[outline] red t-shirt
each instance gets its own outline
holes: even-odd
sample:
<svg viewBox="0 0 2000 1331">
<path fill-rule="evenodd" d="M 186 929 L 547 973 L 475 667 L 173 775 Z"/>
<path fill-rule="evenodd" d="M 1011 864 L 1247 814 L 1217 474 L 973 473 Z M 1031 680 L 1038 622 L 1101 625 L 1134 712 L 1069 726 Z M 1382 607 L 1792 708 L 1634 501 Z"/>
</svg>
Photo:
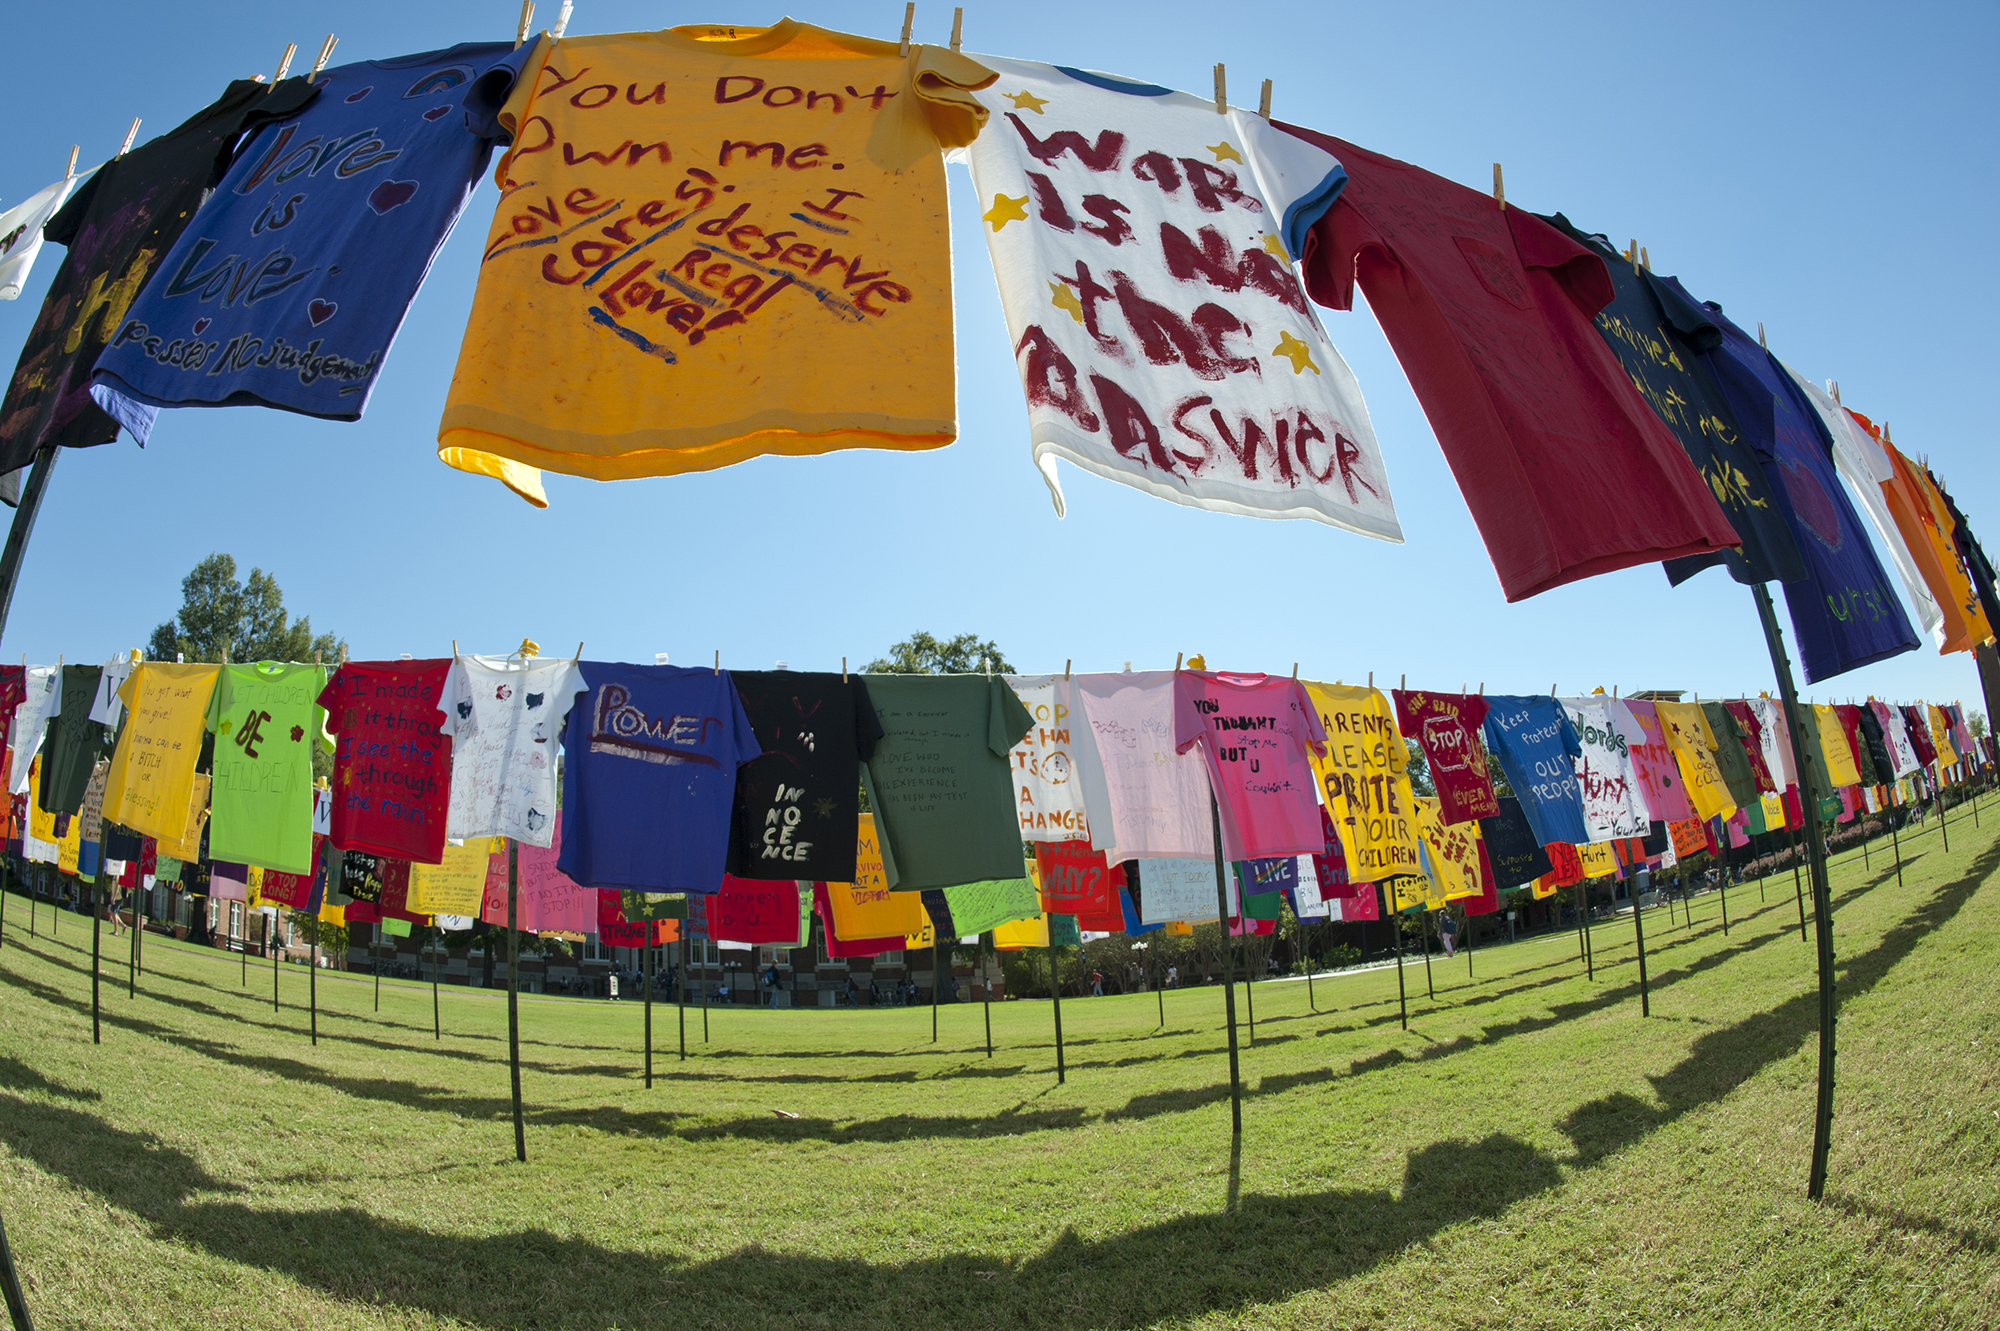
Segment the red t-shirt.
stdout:
<svg viewBox="0 0 2000 1331">
<path fill-rule="evenodd" d="M 350 662 L 338 668 L 317 701 L 327 714 L 327 729 L 337 740 L 333 781 L 332 836 L 335 847 L 426 863 L 439 863 L 445 838 L 451 774 L 451 741 L 439 729 L 446 718 L 439 705 L 450 659 L 402 661 Z"/>
<path fill-rule="evenodd" d="M 1761 739 L 1761 725 L 1753 709 L 1745 701 L 1725 701 L 1724 705 L 1741 728 L 1745 741 L 1744 748 L 1753 770 L 1759 792 L 1766 794 L 1777 793 L 1778 789 L 1763 754 Z"/>
<path fill-rule="evenodd" d="M 1417 740 L 1424 753 L 1441 806 L 1441 821 L 1448 824 L 1498 815 L 1499 809 L 1480 732 L 1489 707 L 1480 695 L 1393 690 L 1401 735 Z"/>
<path fill-rule="evenodd" d="M 1126 876 L 1122 865 L 1110 866 L 1103 851 L 1091 848 L 1087 841 L 1036 844 L 1036 854 L 1040 880 L 1040 898 L 1043 911 L 1050 914 L 1068 914 L 1080 917 L 1080 927 L 1103 928 L 1102 924 L 1083 926 L 1081 916 L 1098 922 L 1114 914 L 1119 916 L 1118 931 L 1124 927 L 1118 892 L 1125 886 Z"/>
<path fill-rule="evenodd" d="M 1349 310 L 1357 277 L 1435 432 L 1488 549 L 1509 602 L 1568 582 L 1630 566 L 1734 547 L 1740 540 L 1682 448 L 1637 392 L 1591 320 L 1616 294 L 1602 260 L 1533 215 L 1405 163 L 1316 132 L 1281 123 L 1280 128 L 1337 156 L 1350 177 L 1337 202 L 1307 234 L 1302 265 L 1309 294 L 1322 305 Z"/>
</svg>

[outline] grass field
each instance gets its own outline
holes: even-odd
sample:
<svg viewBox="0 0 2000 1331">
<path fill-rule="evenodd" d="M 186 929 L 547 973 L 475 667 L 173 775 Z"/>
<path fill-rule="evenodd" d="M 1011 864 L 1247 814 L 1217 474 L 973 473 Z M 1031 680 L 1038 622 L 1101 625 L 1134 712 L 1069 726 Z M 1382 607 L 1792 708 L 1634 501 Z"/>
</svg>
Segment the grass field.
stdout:
<svg viewBox="0 0 2000 1331">
<path fill-rule="evenodd" d="M 1057 1084 L 1048 1004 L 1016 1001 L 992 1008 L 995 1056 L 985 1057 L 980 1006 L 946 1007 L 935 1046 L 929 1010 L 716 1012 L 707 1042 L 691 1009 L 687 1061 L 675 1057 L 675 1010 L 656 1007 L 657 1083 L 643 1087 L 640 1004 L 523 998 L 522 1031 L 529 1164 L 514 1162 L 502 998 L 447 988 L 439 1043 L 427 986 L 384 984 L 379 1017 L 367 982 L 321 974 L 318 1048 L 307 1043 L 304 969 L 283 968 L 283 1010 L 273 1015 L 268 964 L 240 990 L 237 960 L 149 938 L 138 998 L 125 996 L 123 947 L 107 939 L 104 1043 L 91 1044 L 88 924 L 75 916 L 31 939 L 22 897 L 9 900 L 0 966 L 0 1203 L 40 1326 L 744 1328 L 1449 1327 L 1989 1327 L 2000 1323 L 2000 884 L 2000 806 L 1984 820 L 1906 844 L 1905 885 L 1885 863 L 1840 865 L 1834 878 L 1843 1006 L 1831 1180 L 1824 1205 L 1805 1201 L 1816 1046 L 1813 950 L 1801 942 L 1790 878 L 1732 892 L 1728 937 L 1711 894 L 1685 930 L 1647 912 L 1652 1018 L 1641 1019 L 1630 916 L 1595 928 L 1596 981 L 1584 978 L 1574 934 L 1519 943 L 1435 967 L 1432 1002 L 1421 963 L 1409 969 L 1410 1030 L 1400 1030 L 1394 969 L 1319 981 L 1258 984 L 1256 1046 L 1244 1046 L 1243 1148 L 1232 1156 L 1220 989 L 1170 992 L 1162 1032 L 1153 994 L 1065 1003 L 1069 1081 Z"/>
</svg>

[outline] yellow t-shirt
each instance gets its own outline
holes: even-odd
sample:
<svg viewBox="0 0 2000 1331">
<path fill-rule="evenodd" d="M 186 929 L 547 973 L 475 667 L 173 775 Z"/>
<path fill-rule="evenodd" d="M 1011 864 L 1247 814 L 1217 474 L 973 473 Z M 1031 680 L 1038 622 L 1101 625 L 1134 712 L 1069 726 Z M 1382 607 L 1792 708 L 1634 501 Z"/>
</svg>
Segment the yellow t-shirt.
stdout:
<svg viewBox="0 0 2000 1331">
<path fill-rule="evenodd" d="M 815 455 L 846 448 L 930 449 L 956 438 L 951 280 L 943 150 L 972 142 L 989 113 L 970 93 L 995 81 L 995 72 L 947 48 L 889 43 L 786 20 L 770 28 L 694 27 L 544 41 L 499 116 L 515 137 L 496 174 L 502 191 L 439 435 L 439 456 L 452 467 L 496 477 L 538 506 L 546 503 L 537 468 L 606 480 L 710 470 L 763 454 Z"/>
<path fill-rule="evenodd" d="M 999 950 L 1047 947 L 1050 940 L 1047 916 L 1039 914 L 1034 916 L 999 925 L 993 931 L 994 947 Z M 1168 925 L 1168 932 L 1174 932 L 1173 925 Z"/>
<path fill-rule="evenodd" d="M 197 774 L 192 781 L 188 812 L 183 835 L 177 840 L 164 837 L 156 837 L 159 855 L 184 861 L 195 861 L 201 858 L 201 841 L 203 826 L 207 819 L 211 778 L 208 774 Z"/>
<path fill-rule="evenodd" d="M 1716 762 L 1717 742 L 1700 707 L 1693 703 L 1661 702 L 1655 704 L 1671 751 L 1682 774 L 1686 794 L 1697 816 L 1703 819 L 1733 814 L 1736 806 Z"/>
<path fill-rule="evenodd" d="M 1577 845 L 1576 849 L 1585 880 L 1609 876 L 1616 873 L 1619 867 L 1617 856 L 1610 841 Z"/>
<path fill-rule="evenodd" d="M 1448 825 L 1441 822 L 1441 800 L 1417 796 L 1417 823 L 1428 854 L 1428 860 L 1438 899 L 1443 901 L 1484 895 L 1479 862 L 1481 830 L 1477 819 Z"/>
<path fill-rule="evenodd" d="M 1958 761 L 1958 755 L 1950 740 L 1950 724 L 1940 708 L 1933 705 L 1925 704 L 1932 733 L 1932 739 L 1937 755 L 1937 761 L 1940 766 L 1950 766 Z"/>
<path fill-rule="evenodd" d="M 929 947 L 930 941 L 909 941 L 930 933 L 930 922 L 918 892 L 894 892 L 889 889 L 874 816 L 864 813 L 859 816 L 855 880 L 850 883 L 826 883 L 836 937 L 844 940 L 904 937 L 908 947 Z"/>
<path fill-rule="evenodd" d="M 1820 740 L 1820 745 L 1827 762 L 1829 780 L 1836 789 L 1859 784 L 1860 778 L 1856 759 L 1838 715 L 1831 705 L 1810 704 L 1815 714 Z"/>
<path fill-rule="evenodd" d="M 40 771 L 43 757 L 38 755 L 31 759 L 29 776 L 27 805 L 28 817 L 27 839 L 53 845 L 57 840 L 55 828 L 55 814 L 42 810 L 39 800 Z"/>
<path fill-rule="evenodd" d="M 1308 751 L 1344 856 L 1350 881 L 1375 882 L 1394 875 L 1419 873 L 1413 794 L 1407 774 L 1407 754 L 1390 701 L 1378 689 L 1306 681 L 1307 692 L 1320 717 L 1328 741 L 1323 749 Z"/>
<path fill-rule="evenodd" d="M 186 834 L 196 766 L 201 750 L 210 698 L 220 670 L 217 665 L 145 662 L 138 665 L 117 692 L 129 713 L 113 756 L 104 805 L 104 818 L 143 835 L 178 840 Z"/>
<path fill-rule="evenodd" d="M 415 914 L 444 914 L 476 917 L 479 913 L 492 850 L 496 839 L 472 838 L 459 845 L 445 844 L 438 864 L 411 863 L 406 909 Z"/>
<path fill-rule="evenodd" d="M 1785 830 L 1787 823 L 1783 795 L 1774 793 L 1761 796 L 1761 805 L 1767 831 L 1776 831 Z"/>
</svg>

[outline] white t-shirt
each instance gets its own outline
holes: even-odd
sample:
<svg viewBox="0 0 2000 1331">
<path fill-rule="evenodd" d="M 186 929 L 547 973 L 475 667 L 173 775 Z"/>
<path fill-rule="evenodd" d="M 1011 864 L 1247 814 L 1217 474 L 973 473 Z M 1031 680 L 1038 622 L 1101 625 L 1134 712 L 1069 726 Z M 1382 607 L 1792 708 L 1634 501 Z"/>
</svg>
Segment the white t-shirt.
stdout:
<svg viewBox="0 0 2000 1331">
<path fill-rule="evenodd" d="M 1011 779 L 1023 841 L 1049 843 L 1088 839 L 1089 831 L 1081 783 L 1072 754 L 1073 725 L 1080 724 L 1072 709 L 1070 680 L 1049 674 L 1003 676 L 1034 719 L 1034 725 L 1010 753 Z"/>
<path fill-rule="evenodd" d="M 1582 752 L 1573 759 L 1581 794 L 1584 821 L 1591 843 L 1648 835 L 1651 815 L 1629 751 L 1630 743 L 1645 743 L 1644 734 L 1625 707 L 1615 707 L 1612 698 L 1598 695 L 1559 699 L 1578 735 Z"/>
<path fill-rule="evenodd" d="M 42 189 L 22 203 L 0 215 L 0 299 L 11 300 L 18 297 L 43 242 L 43 227 L 61 207 L 79 178 L 72 176 Z"/>
<path fill-rule="evenodd" d="M 541 658 L 518 661 L 495 657 L 461 656 L 456 659 L 444 686 L 445 733 L 453 737 L 452 782 L 446 832 L 451 839 L 501 835 L 542 849 L 552 846 L 557 818 L 556 771 L 561 732 L 575 695 L 587 687 L 576 661 Z"/>
<path fill-rule="evenodd" d="M 1092 844 L 1114 863 L 1127 859 L 1212 857 L 1214 846 L 1210 785 L 1203 757 L 1193 746 L 1184 755 L 1175 751 L 1173 671 L 1079 675 L 1072 680 L 1072 698 L 1082 721 L 1072 732 L 1072 750 L 1082 782 Z"/>
<path fill-rule="evenodd" d="M 136 666 L 128 655 L 105 663 L 89 714 L 89 719 L 116 730 L 125 706 L 117 694 L 119 689 Z"/>
<path fill-rule="evenodd" d="M 1895 764 L 1895 776 L 1899 778 L 1908 777 L 1922 770 L 1922 764 L 1909 737 L 1907 724 L 1899 709 L 1878 703 L 1871 699 L 1869 705 L 1881 725 Z"/>
<path fill-rule="evenodd" d="M 1146 858 L 1139 861 L 1141 924 L 1158 924 L 1178 921 L 1197 922 L 1218 919 L 1214 859 L 1174 858 Z M 1236 887 L 1233 874 L 1225 874 L 1224 887 L 1233 914 L 1236 908 Z"/>
<path fill-rule="evenodd" d="M 9 736 L 12 758 L 9 785 L 10 795 L 26 792 L 33 758 L 37 755 L 44 739 L 48 719 L 59 712 L 61 699 L 60 666 L 30 666 L 24 673 L 25 698 L 15 712 Z"/>
<path fill-rule="evenodd" d="M 999 81 L 974 94 L 992 113 L 977 141 L 952 155 L 970 165 L 1005 316 L 1027 397 L 1033 454 L 1061 515 L 1065 507 L 1056 458 L 1181 504 L 1251 516 L 1313 518 L 1383 540 L 1403 539 L 1369 415 L 1354 377 L 1314 316 L 1295 269 L 1307 232 L 1339 195 L 1346 173 L 1334 156 L 1237 109 L 1220 116 L 1203 98 L 1106 75 L 998 57 L 973 56 L 999 74 Z"/>
<path fill-rule="evenodd" d="M 1763 697 L 1747 700 L 1759 723 L 1761 750 L 1766 766 L 1780 790 L 1798 783 L 1799 779 L 1781 700 Z"/>
<path fill-rule="evenodd" d="M 1313 857 L 1308 854 L 1296 857 L 1297 868 L 1294 894 L 1298 918 L 1303 921 L 1326 921 L 1340 919 L 1337 903 L 1339 899 L 1323 899 Z"/>
</svg>

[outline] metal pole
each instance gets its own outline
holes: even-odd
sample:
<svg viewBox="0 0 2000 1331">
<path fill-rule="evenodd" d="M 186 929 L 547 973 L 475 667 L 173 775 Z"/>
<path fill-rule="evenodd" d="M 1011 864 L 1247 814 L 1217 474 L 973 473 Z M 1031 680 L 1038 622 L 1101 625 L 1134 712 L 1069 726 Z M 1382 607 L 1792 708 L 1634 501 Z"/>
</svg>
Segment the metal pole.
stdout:
<svg viewBox="0 0 2000 1331">
<path fill-rule="evenodd" d="M 982 978 L 984 982 L 982 990 L 983 995 L 986 1041 L 986 1053 L 989 1060 L 993 1055 L 991 1024 L 991 1010 L 990 1001 L 991 977 L 986 958 L 991 954 L 983 951 L 980 953 Z"/>
<path fill-rule="evenodd" d="M 0 635 L 4 633 L 25 552 L 59 448 L 51 446 L 38 451 L 20 496 L 4 546 L 0 551 Z"/>
<path fill-rule="evenodd" d="M 1721 911 L 1723 931 L 1727 938 L 1729 930 L 1729 924 L 1727 910 L 1727 896 L 1728 876 L 1725 872 L 1720 884 L 1721 900 Z"/>
<path fill-rule="evenodd" d="M 379 1014 L 380 983 L 382 963 L 378 953 L 377 938 L 371 937 L 370 953 L 374 963 L 374 1011 Z M 379 933 L 380 927 L 379 921 L 370 927 Z"/>
<path fill-rule="evenodd" d="M 684 924 L 681 950 L 682 962 L 676 993 L 679 1013 L 679 1059 L 685 1061 L 687 1054 L 686 1027 L 686 992 L 687 979 L 690 963 L 690 942 Z"/>
<path fill-rule="evenodd" d="M 273 1002 L 274 1016 L 279 1010 L 279 950 L 270 944 L 272 917 L 266 916 L 264 924 L 265 945 L 273 963 Z"/>
<path fill-rule="evenodd" d="M 1163 981 L 1156 959 L 1149 948 L 1149 969 L 1152 973 L 1151 978 L 1156 994 L 1156 1000 L 1158 1011 L 1158 1024 L 1155 1030 L 1164 1029 L 1164 994 Z"/>
<path fill-rule="evenodd" d="M 1473 922 L 1474 917 L 1468 912 L 1466 919 L 1464 931 L 1465 939 L 1465 950 L 1468 967 L 1468 980 L 1473 978 L 1472 958 L 1474 929 Z"/>
<path fill-rule="evenodd" d="M 247 987 L 247 913 L 241 920 L 239 982 L 239 988 Z M 247 901 L 243 908 L 247 912 L 248 908 Z M 135 925 L 137 913 L 135 908 Z"/>
<path fill-rule="evenodd" d="M 519 869 L 518 862 L 518 841 L 510 836 L 508 840 L 508 899 L 507 910 L 508 1018 L 512 1108 L 517 1161 L 526 1163 L 525 1132 L 522 1105 L 518 1013 L 518 939 L 517 926 Z"/>
<path fill-rule="evenodd" d="M 1399 1007 L 1402 1029 L 1407 1030 L 1407 1000 L 1404 977 L 1401 921 L 1400 912 L 1390 911 L 1389 915 L 1395 944 L 1399 1001 Z M 1384 904 L 1392 904 L 1395 895 L 1393 889 L 1384 886 L 1381 890 L 1386 899 Z"/>
<path fill-rule="evenodd" d="M 1795 885 L 1795 895 L 1798 906 L 1800 935 L 1802 943 L 1807 942 L 1805 909 L 1803 903 L 1803 889 L 1801 881 L 1799 861 L 1801 857 L 1801 832 L 1796 826 L 1793 830 L 1793 847 L 1794 851 L 1793 866 Z M 1803 812 L 1809 802 L 1815 799 L 1807 787 L 1801 783 L 1800 790 L 1800 805 Z M 1816 809 L 1813 815 L 1816 824 Z"/>
<path fill-rule="evenodd" d="M 6 1236 L 4 1223 L 0 1223 L 0 1292 L 4 1292 L 4 1299 L 14 1331 L 33 1331 L 33 1324 Z"/>
<path fill-rule="evenodd" d="M 653 1083 L 653 994 L 655 970 L 654 954 L 656 946 L 652 937 L 656 927 L 648 921 L 648 945 L 645 950 L 644 1036 L 645 1042 L 644 1085 L 650 1091 Z"/>
<path fill-rule="evenodd" d="M 1066 1067 L 1060 1009 L 1060 985 L 1053 942 L 1046 947 L 1046 957 L 1050 974 L 1058 1079 L 1059 1085 L 1066 1081 Z"/>
<path fill-rule="evenodd" d="M 932 1043 L 938 1043 L 938 1016 L 942 978 L 940 972 L 939 954 L 940 950 L 939 938 L 934 928 L 933 933 L 933 1000 L 932 1004 L 933 1030 Z"/>
<path fill-rule="evenodd" d="M 1228 928 L 1229 915 L 1219 817 L 1219 807 L 1211 791 L 1212 833 L 1215 881 L 1218 905 L 1218 925 L 1222 932 L 1222 949 L 1225 974 L 1225 997 L 1232 1111 L 1232 1134 L 1240 1138 L 1242 1131 L 1239 1059 L 1236 1026 L 1233 959 L 1229 949 Z"/>
<path fill-rule="evenodd" d="M 1245 981 L 1245 994 L 1248 1024 L 1249 1043 L 1254 1049 L 1255 1043 L 1254 991 L 1255 978 L 1246 960 L 1244 967 Z M 1239 917 L 1240 927 L 1247 931 L 1249 927 L 1247 917 Z M 1247 951 L 1247 945 L 1239 939 L 1237 945 L 1238 949 Z"/>
<path fill-rule="evenodd" d="M 7 891 L 7 879 L 10 875 L 10 867 L 3 858 L 0 858 L 0 946 L 4 946 L 4 920 Z"/>
<path fill-rule="evenodd" d="M 1586 962 L 1587 977 L 1594 980 L 1594 969 L 1591 964 L 1585 925 L 1586 915 L 1585 895 L 1583 882 L 1580 878 L 1576 885 L 1574 893 L 1578 925 L 1580 958 Z"/>
<path fill-rule="evenodd" d="M 309 946 L 309 1003 L 311 1044 L 316 1047 L 317 1036 L 316 979 L 318 952 L 318 943 L 317 938 L 319 918 L 315 912 L 310 921 Z"/>
<path fill-rule="evenodd" d="M 1640 870 L 1631 881 L 1631 889 L 1642 1004 L 1642 1017 L 1650 1016 L 1649 986 L 1644 945 L 1640 893 L 1650 880 L 1648 871 Z M 1645 875 L 1646 882 L 1642 882 L 1640 875 Z"/>
<path fill-rule="evenodd" d="M 707 1043 L 709 1039 L 709 1004 L 710 1000 L 708 978 L 708 966 L 705 959 L 707 948 L 710 944 L 704 944 L 703 983 L 701 989 L 701 1010 L 703 1022 L 703 1042 Z M 717 953 L 719 961 L 720 957 L 718 948 Z"/>
<path fill-rule="evenodd" d="M 143 898 L 143 874 L 135 871 L 135 883 L 132 893 L 132 911 L 133 917 L 128 959 L 128 999 L 136 998 L 136 976 L 138 967 L 140 939 L 143 932 L 144 915 L 142 906 Z M 245 945 L 247 952 L 247 935 Z M 247 919 L 245 926 L 247 934 Z"/>
<path fill-rule="evenodd" d="M 1948 812 L 1945 797 L 1945 790 L 1942 779 L 1942 770 L 1940 766 L 1935 799 L 1938 808 L 1941 834 L 1945 853 L 1950 854 L 1948 830 Z"/>
<path fill-rule="evenodd" d="M 1896 864 L 1895 864 L 1899 888 L 1904 886 L 1900 853 L 1900 844 L 1894 819 L 1891 817 L 1890 828 L 1895 855 Z"/>
<path fill-rule="evenodd" d="M 99 883 L 93 884 L 92 898 L 93 932 L 92 963 L 92 1000 L 93 1044 L 101 1043 L 100 1014 L 100 972 L 102 876 L 100 863 Z"/>
<path fill-rule="evenodd" d="M 1816 801 L 1809 805 L 1804 801 L 1807 849 L 1815 899 L 1815 930 L 1817 938 L 1820 1031 L 1817 1099 L 1813 1151 L 1809 1174 L 1808 1197 L 1816 1201 L 1824 1195 L 1833 1109 L 1836 1012 L 1835 973 L 1830 895 Z M 1762 582 L 1752 585 L 1785 708 L 1795 751 L 1809 764 L 1811 760 L 1790 667 L 1768 591 Z"/>
<path fill-rule="evenodd" d="M 1424 958 L 1426 969 L 1427 992 L 1430 999 L 1435 1000 L 1431 960 L 1431 912 L 1427 909 L 1421 914 L 1424 942 Z"/>
</svg>

